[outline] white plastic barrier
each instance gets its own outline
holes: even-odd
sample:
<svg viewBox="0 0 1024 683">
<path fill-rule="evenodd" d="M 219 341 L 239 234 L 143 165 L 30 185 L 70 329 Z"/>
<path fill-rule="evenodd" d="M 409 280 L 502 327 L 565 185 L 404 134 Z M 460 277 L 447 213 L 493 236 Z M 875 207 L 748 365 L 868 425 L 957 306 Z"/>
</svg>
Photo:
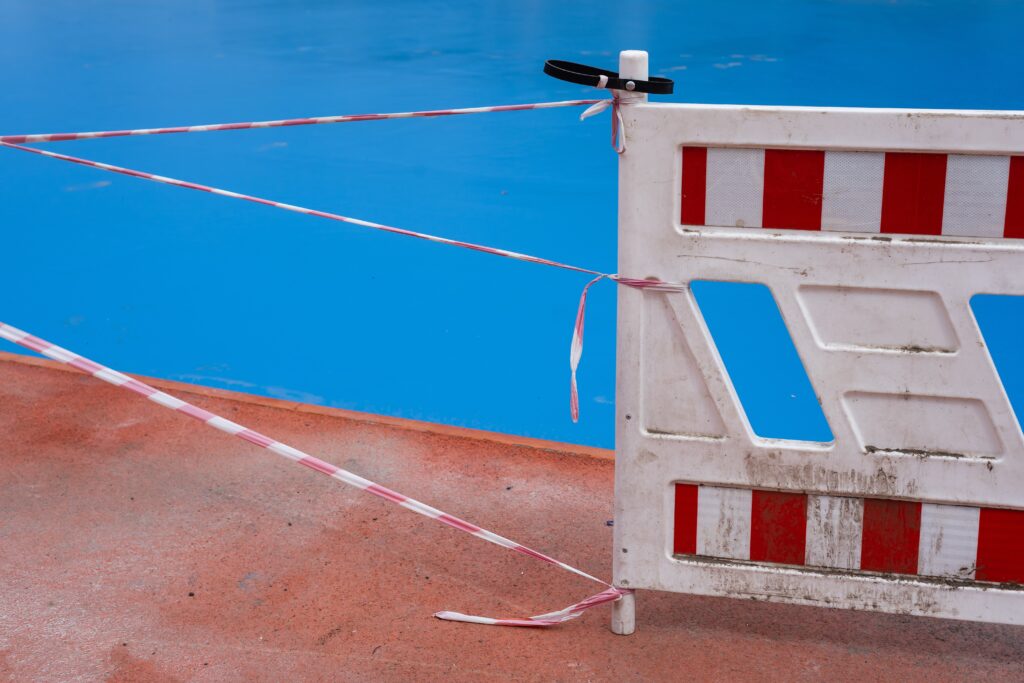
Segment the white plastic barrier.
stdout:
<svg viewBox="0 0 1024 683">
<path fill-rule="evenodd" d="M 619 287 L 614 579 L 615 586 L 1024 624 L 1024 439 L 968 302 L 975 293 L 1024 295 L 1024 239 L 1024 197 L 1024 113 L 638 104 L 623 107 L 627 149 L 620 162 L 619 273 L 683 283 L 704 280 L 762 283 L 770 288 L 835 438 L 827 443 L 760 438 L 753 432 L 691 291 L 664 294 Z M 635 626 L 632 595 L 614 606 L 613 631 L 630 634 Z M 634 54 L 621 69 L 642 78 L 647 65 Z"/>
</svg>

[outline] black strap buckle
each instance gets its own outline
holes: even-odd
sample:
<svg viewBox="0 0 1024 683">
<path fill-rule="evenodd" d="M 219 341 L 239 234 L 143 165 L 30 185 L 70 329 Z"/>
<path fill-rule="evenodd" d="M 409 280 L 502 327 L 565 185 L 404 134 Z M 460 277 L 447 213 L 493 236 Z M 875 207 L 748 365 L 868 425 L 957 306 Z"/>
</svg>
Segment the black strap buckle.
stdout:
<svg viewBox="0 0 1024 683">
<path fill-rule="evenodd" d="M 602 88 L 660 95 L 673 93 L 674 82 L 670 79 L 659 77 L 652 77 L 648 80 L 628 79 L 620 78 L 617 72 L 601 69 L 594 67 L 561 60 L 547 60 L 544 67 L 544 73 L 560 80 L 578 84 Z"/>
</svg>

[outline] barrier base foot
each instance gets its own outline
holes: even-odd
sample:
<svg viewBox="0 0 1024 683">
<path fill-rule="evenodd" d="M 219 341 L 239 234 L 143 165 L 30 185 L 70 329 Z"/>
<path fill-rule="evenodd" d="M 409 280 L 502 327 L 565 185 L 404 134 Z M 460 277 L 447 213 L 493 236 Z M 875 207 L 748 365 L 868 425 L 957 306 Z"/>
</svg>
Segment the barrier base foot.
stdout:
<svg viewBox="0 0 1024 683">
<path fill-rule="evenodd" d="M 611 631 L 616 634 L 621 635 L 629 635 L 635 632 L 635 593 L 630 593 L 612 604 L 612 610 Z"/>
</svg>

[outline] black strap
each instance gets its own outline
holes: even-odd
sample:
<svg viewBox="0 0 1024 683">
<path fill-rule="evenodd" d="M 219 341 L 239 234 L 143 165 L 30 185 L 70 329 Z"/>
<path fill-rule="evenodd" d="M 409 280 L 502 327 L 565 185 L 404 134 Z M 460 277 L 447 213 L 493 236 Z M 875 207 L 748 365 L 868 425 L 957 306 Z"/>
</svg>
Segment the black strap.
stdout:
<svg viewBox="0 0 1024 683">
<path fill-rule="evenodd" d="M 670 79 L 659 77 L 653 77 L 648 80 L 628 79 L 620 78 L 617 72 L 610 71 L 576 63 L 559 60 L 548 60 L 544 67 L 544 73 L 561 80 L 577 84 L 598 87 L 601 81 L 600 76 L 608 77 L 604 88 L 660 95 L 673 93 L 674 82 Z"/>
</svg>

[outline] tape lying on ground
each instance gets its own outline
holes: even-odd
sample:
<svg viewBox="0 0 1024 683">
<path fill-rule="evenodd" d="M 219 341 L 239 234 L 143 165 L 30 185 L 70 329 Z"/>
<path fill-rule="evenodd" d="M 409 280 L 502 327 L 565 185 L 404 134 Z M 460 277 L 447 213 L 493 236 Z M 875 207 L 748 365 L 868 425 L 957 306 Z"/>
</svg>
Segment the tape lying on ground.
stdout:
<svg viewBox="0 0 1024 683">
<path fill-rule="evenodd" d="M 17 143 L 59 141 L 128 136 L 218 131 L 512 111 L 591 105 L 581 118 L 597 114 L 609 106 L 613 107 L 612 144 L 620 155 L 626 150 L 620 105 L 631 103 L 618 92 L 612 100 L 583 100 L 383 114 L 355 115 L 164 128 L 0 136 L 0 146 L 120 174 L 251 202 L 373 229 L 595 276 L 582 290 L 573 331 L 570 353 L 571 383 L 570 408 L 573 421 L 578 421 L 579 406 L 576 374 L 582 354 L 585 311 L 588 293 L 592 285 L 605 278 L 628 287 L 670 292 L 685 291 L 686 285 L 655 280 L 630 278 L 507 250 L 437 236 L 316 210 L 159 175 L 23 146 Z M 440 619 L 491 625 L 537 627 L 548 627 L 576 618 L 589 608 L 617 600 L 633 591 L 619 588 L 553 558 L 354 474 L 149 386 L 141 382 L 18 329 L 0 322 L 0 337 L 70 366 L 116 386 L 127 389 L 165 407 L 187 415 L 207 425 L 273 452 L 292 461 L 483 540 L 540 560 L 605 586 L 604 590 L 584 600 L 557 611 L 525 618 L 493 618 L 445 611 L 434 614 Z"/>
<path fill-rule="evenodd" d="M 557 611 L 526 618 L 499 619 L 447 611 L 435 613 L 439 619 L 491 625 L 539 627 L 552 626 L 578 617 L 587 609 L 619 599 L 632 591 L 614 587 L 604 581 L 549 556 L 352 473 L 297 449 L 156 389 L 142 382 L 11 326 L 0 322 L 0 337 L 72 367 L 115 386 L 131 391 L 160 405 L 193 418 L 209 426 L 258 446 L 299 464 L 390 502 L 491 543 L 559 567 L 574 574 L 605 586 L 604 590 L 584 600 Z"/>
</svg>

